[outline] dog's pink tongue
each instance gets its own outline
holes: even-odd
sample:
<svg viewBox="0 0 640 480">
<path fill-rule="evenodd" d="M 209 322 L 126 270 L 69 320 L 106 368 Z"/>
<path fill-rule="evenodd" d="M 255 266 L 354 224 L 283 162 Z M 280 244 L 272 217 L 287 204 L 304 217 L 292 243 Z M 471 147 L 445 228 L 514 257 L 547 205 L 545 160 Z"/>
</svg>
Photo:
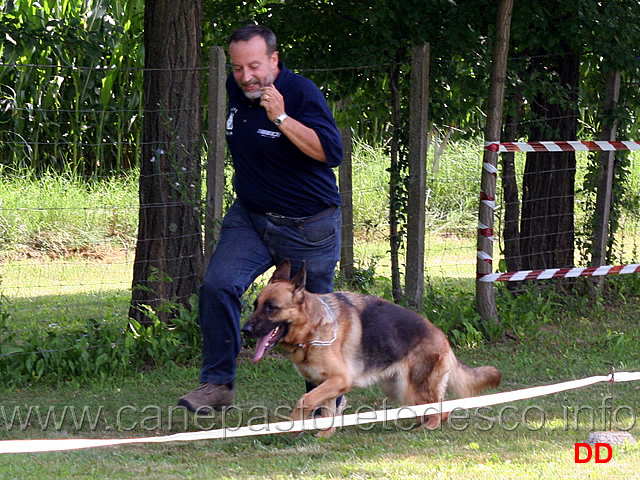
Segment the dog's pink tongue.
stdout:
<svg viewBox="0 0 640 480">
<path fill-rule="evenodd" d="M 257 341 L 256 348 L 253 359 L 253 362 L 256 363 L 261 359 L 265 352 L 267 343 L 271 337 L 271 332 L 265 336 L 261 338 Z"/>
</svg>

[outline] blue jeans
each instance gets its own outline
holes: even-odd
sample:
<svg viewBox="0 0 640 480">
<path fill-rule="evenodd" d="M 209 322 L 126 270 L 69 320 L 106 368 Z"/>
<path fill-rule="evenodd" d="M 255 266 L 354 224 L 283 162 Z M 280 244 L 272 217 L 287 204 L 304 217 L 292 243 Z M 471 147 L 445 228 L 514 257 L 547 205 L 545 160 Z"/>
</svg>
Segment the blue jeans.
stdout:
<svg viewBox="0 0 640 480">
<path fill-rule="evenodd" d="M 204 282 L 200 289 L 199 306 L 200 325 L 203 338 L 203 363 L 199 380 L 204 383 L 228 384 L 234 381 L 236 374 L 236 360 L 241 347 L 240 327 L 241 297 L 255 279 L 273 266 L 288 258 L 292 264 L 292 275 L 296 274 L 305 260 L 307 274 L 306 289 L 314 293 L 330 293 L 333 289 L 334 270 L 340 254 L 341 214 L 339 207 L 324 218 L 310 222 L 302 222 L 299 226 L 280 225 L 271 221 L 268 216 L 250 211 L 238 199 L 229 210 L 222 222 L 220 238 L 205 274 Z"/>
</svg>

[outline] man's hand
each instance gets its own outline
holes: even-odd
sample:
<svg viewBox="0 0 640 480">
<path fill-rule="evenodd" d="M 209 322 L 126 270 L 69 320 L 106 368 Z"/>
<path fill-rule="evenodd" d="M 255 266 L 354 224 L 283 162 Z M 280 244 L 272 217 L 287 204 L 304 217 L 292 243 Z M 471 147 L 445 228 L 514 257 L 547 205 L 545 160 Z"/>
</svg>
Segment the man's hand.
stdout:
<svg viewBox="0 0 640 480">
<path fill-rule="evenodd" d="M 314 159 L 322 162 L 326 162 L 326 156 L 318 136 L 314 130 L 304 125 L 295 119 L 288 116 L 278 128 L 305 154 Z M 263 88 L 263 92 L 260 98 L 260 105 L 266 110 L 269 120 L 273 122 L 279 116 L 285 113 L 285 104 L 283 96 L 272 84 Z"/>
<path fill-rule="evenodd" d="M 273 122 L 277 117 L 285 113 L 285 107 L 284 98 L 274 85 L 270 85 L 263 88 L 263 92 L 260 101 L 260 105 L 265 109 L 269 119 Z"/>
</svg>

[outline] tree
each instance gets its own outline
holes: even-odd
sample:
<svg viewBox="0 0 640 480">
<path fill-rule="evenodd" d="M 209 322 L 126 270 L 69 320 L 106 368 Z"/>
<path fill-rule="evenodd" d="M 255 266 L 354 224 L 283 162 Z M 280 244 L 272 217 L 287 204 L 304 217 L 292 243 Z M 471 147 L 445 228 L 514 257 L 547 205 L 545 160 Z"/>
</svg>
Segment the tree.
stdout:
<svg viewBox="0 0 640 480">
<path fill-rule="evenodd" d="M 511 105 L 510 115 L 521 122 L 516 135 L 512 126 L 508 126 L 504 137 L 523 137 L 529 140 L 571 140 L 576 138 L 580 127 L 584 136 L 598 139 L 601 129 L 600 124 L 613 122 L 602 106 L 605 78 L 615 69 L 627 73 L 629 79 L 638 78 L 638 45 L 640 41 L 640 30 L 635 19 L 640 12 L 640 4 L 634 0 L 621 0 L 604 4 L 596 1 L 569 3 L 556 0 L 539 1 L 536 10 L 519 3 L 514 11 L 513 60 L 510 64 L 512 86 L 510 91 Z M 510 228 L 505 230 L 505 257 L 509 269 L 539 269 L 574 265 L 575 252 L 574 201 L 576 160 L 574 152 L 539 152 L 527 154 L 523 184 L 520 232 L 513 225 L 517 216 L 512 207 L 504 221 Z M 619 126 L 630 127 L 625 118 L 633 114 L 620 109 L 616 112 Z M 584 188 L 587 195 L 593 195 L 597 187 L 588 174 Z M 637 96 L 637 89 L 630 88 L 623 94 L 629 103 Z M 508 185 L 513 189 L 516 185 L 512 178 Z M 590 238 L 584 242 L 588 247 Z"/>
<path fill-rule="evenodd" d="M 134 269 L 132 300 L 129 315 L 142 323 L 150 322 L 146 307 L 151 307 L 164 322 L 170 318 L 166 306 L 176 302 L 186 305 L 201 283 L 203 268 L 201 213 L 201 107 L 200 103 L 201 79 L 200 65 L 202 6 L 201 0 L 147 0 L 145 4 L 144 33 L 145 58 L 143 140 L 140 179 L 140 209 L 138 239 Z"/>
<path fill-rule="evenodd" d="M 502 127 L 505 81 L 506 76 L 513 5 L 513 0 L 500 0 L 497 14 L 491 77 L 487 111 L 487 123 L 485 131 L 485 141 L 494 142 L 499 140 Z M 493 284 L 480 282 L 480 276 L 491 272 L 493 249 L 493 234 L 486 235 L 485 231 L 493 231 L 494 225 L 494 208 L 483 198 L 479 205 L 479 223 L 484 225 L 479 231 L 477 241 L 478 251 L 487 255 L 489 262 L 482 261 L 477 264 L 476 300 L 478 311 L 483 321 L 499 322 L 494 293 Z M 496 178 L 490 169 L 484 168 L 482 172 L 481 193 L 486 198 L 495 198 L 496 184 Z M 485 149 L 483 157 L 483 164 L 497 170 L 497 153 Z"/>
<path fill-rule="evenodd" d="M 527 154 L 523 187 L 520 252 L 522 256 L 522 269 L 539 269 L 572 266 L 574 261 L 574 198 L 576 159 L 574 151 L 564 152 L 536 152 Z M 580 60 L 578 56 L 567 49 L 568 53 L 555 57 L 540 57 L 533 62 L 535 71 L 547 71 L 562 91 L 563 95 L 554 98 L 548 91 L 539 91 L 532 104 L 533 117 L 541 119 L 530 131 L 529 140 L 533 141 L 554 139 L 569 140 L 576 140 L 578 121 L 577 104 Z M 545 69 L 538 65 L 539 61 L 545 62 Z"/>
<path fill-rule="evenodd" d="M 514 10 L 514 56 L 526 59 L 513 62 L 513 77 L 517 78 L 517 86 L 510 93 L 517 104 L 528 106 L 524 116 L 527 121 L 519 133 L 530 141 L 551 140 L 576 140 L 579 115 L 578 109 L 581 55 L 583 46 L 577 38 L 581 30 L 581 21 L 578 17 L 579 5 L 555 0 L 543 0 L 533 12 L 528 6 L 520 5 Z M 523 179 L 519 240 L 519 262 L 509 257 L 507 264 L 518 264 L 523 269 L 538 269 L 571 266 L 574 261 L 574 198 L 576 161 L 574 152 L 536 152 L 527 154 Z M 504 234 L 517 235 L 517 229 L 512 229 Z M 518 249 L 512 247 L 508 253 L 517 253 Z M 505 243 L 510 242 L 511 238 L 505 238 Z M 522 116 L 516 111 L 515 117 Z"/>
</svg>

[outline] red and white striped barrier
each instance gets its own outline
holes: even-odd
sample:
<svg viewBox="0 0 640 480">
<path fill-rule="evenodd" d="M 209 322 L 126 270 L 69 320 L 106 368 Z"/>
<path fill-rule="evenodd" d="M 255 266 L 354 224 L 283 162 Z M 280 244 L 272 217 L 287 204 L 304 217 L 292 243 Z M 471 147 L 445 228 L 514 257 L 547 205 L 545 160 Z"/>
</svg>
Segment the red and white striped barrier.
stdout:
<svg viewBox="0 0 640 480">
<path fill-rule="evenodd" d="M 629 264 L 631 265 L 590 267 L 558 268 L 535 270 L 528 270 L 513 272 L 486 274 L 478 276 L 478 280 L 482 282 L 514 281 L 533 280 L 540 280 L 556 278 L 572 278 L 584 276 L 599 276 L 619 274 L 628 274 L 640 272 L 640 264 Z"/>
<path fill-rule="evenodd" d="M 484 143 L 486 150 L 497 153 L 520 152 L 559 152 L 582 151 L 640 151 L 640 141 L 544 141 L 522 142 L 508 142 L 488 141 Z M 536 280 L 566 277 L 597 276 L 617 274 L 637 273 L 640 269 L 640 265 L 609 266 L 578 268 L 559 268 L 501 273 L 477 273 L 478 280 L 484 282 Z M 482 191 L 480 195 L 481 202 L 495 212 L 496 207 L 494 198 Z M 492 229 L 480 222 L 478 229 L 478 233 L 493 242 L 494 234 Z M 492 164 L 492 160 L 485 157 L 483 161 L 483 167 L 492 177 L 497 177 L 497 168 Z M 492 257 L 490 251 L 478 251 L 478 260 L 492 264 Z"/>
<path fill-rule="evenodd" d="M 536 142 L 485 142 L 485 149 L 490 151 L 499 153 L 516 152 L 552 152 L 575 151 L 640 151 L 640 142 L 636 141 L 538 141 Z"/>
</svg>

